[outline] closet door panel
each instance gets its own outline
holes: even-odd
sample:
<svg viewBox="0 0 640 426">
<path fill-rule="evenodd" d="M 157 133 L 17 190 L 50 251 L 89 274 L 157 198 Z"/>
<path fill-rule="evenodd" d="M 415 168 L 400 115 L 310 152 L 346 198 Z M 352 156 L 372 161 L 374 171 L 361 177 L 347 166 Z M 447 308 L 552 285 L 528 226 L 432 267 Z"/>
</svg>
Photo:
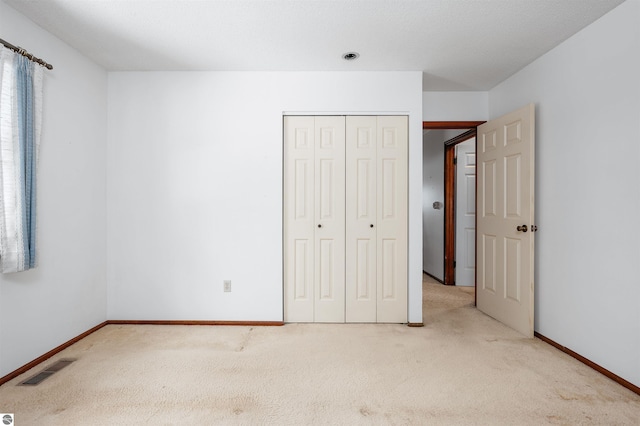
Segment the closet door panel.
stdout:
<svg viewBox="0 0 640 426">
<path fill-rule="evenodd" d="M 376 264 L 377 250 L 376 245 L 377 187 L 376 183 L 377 169 L 376 157 L 377 135 L 376 116 L 351 116 L 346 119 L 347 130 L 346 163 L 347 174 L 346 183 L 347 196 L 346 210 L 346 322 L 376 322 L 377 286 L 377 271 Z"/>
<path fill-rule="evenodd" d="M 322 117 L 285 117 L 284 192 L 285 322 L 379 322 L 400 323 L 407 321 L 407 178 L 408 148 L 407 117 L 370 116 Z"/>
<path fill-rule="evenodd" d="M 284 169 L 285 174 L 284 185 L 285 196 L 284 215 L 284 231 L 285 287 L 284 320 L 288 322 L 312 322 L 314 318 L 314 287 L 315 237 L 314 233 L 315 217 L 314 194 L 315 142 L 314 117 L 284 117 Z"/>
<path fill-rule="evenodd" d="M 378 171 L 377 188 L 378 199 L 377 204 L 377 274 L 380 281 L 377 287 L 377 322 L 399 323 L 407 321 L 407 242 L 408 164 L 408 119 L 404 116 L 380 116 L 377 120 L 377 133 L 378 137 L 377 160 Z"/>
<path fill-rule="evenodd" d="M 315 138 L 316 142 L 315 153 L 315 237 L 315 293 L 314 322 L 345 322 L 345 316 L 345 124 L 345 117 L 327 117 L 315 117 Z"/>
</svg>

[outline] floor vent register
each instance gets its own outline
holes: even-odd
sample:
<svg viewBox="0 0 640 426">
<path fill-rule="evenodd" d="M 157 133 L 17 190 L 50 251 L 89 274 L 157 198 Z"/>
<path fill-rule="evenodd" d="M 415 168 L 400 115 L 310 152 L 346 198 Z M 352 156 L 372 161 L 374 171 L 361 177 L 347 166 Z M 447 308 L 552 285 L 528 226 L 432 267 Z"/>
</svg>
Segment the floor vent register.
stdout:
<svg viewBox="0 0 640 426">
<path fill-rule="evenodd" d="M 70 358 L 64 358 L 66 359 L 61 359 L 45 368 L 44 370 L 25 380 L 19 383 L 18 385 L 34 386 L 39 384 L 46 379 L 52 375 L 66 367 L 77 360 Z"/>
</svg>

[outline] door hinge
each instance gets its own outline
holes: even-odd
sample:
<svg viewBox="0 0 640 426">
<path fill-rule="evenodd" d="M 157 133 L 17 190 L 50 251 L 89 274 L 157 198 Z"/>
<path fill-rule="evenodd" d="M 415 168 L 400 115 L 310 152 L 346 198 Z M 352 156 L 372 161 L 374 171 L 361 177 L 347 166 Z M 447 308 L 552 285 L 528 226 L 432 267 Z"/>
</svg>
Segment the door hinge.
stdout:
<svg viewBox="0 0 640 426">
<path fill-rule="evenodd" d="M 456 268 L 456 261 L 453 261 L 453 268 Z"/>
<path fill-rule="evenodd" d="M 457 157 L 454 157 L 453 160 L 453 164 L 456 165 L 457 163 Z"/>
</svg>

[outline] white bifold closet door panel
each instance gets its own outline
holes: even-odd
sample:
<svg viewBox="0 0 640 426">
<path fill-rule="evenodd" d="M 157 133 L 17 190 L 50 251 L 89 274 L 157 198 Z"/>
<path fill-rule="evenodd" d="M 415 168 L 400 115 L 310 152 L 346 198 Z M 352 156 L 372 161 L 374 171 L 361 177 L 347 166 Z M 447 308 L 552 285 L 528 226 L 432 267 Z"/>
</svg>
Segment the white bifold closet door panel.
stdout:
<svg viewBox="0 0 640 426">
<path fill-rule="evenodd" d="M 347 182 L 346 221 L 346 322 L 377 322 L 377 316 L 377 182 L 377 116 L 356 116 L 347 118 L 346 130 L 348 143 L 346 149 Z"/>
<path fill-rule="evenodd" d="M 315 237 L 315 309 L 314 318 L 315 322 L 345 322 L 345 215 L 345 126 L 343 117 L 315 117 L 316 144 L 315 153 L 315 216 L 316 220 Z"/>
<path fill-rule="evenodd" d="M 285 204 L 284 215 L 285 227 L 285 319 L 292 322 L 344 322 L 345 274 L 345 166 L 344 161 L 345 139 L 344 117 L 285 117 Z"/>
<path fill-rule="evenodd" d="M 346 121 L 347 140 L 346 149 L 346 177 L 347 191 L 346 214 L 346 322 L 407 322 L 407 173 L 408 151 L 407 116 L 347 116 Z"/>
<path fill-rule="evenodd" d="M 404 116 L 378 116 L 319 117 L 287 116 L 284 122 L 285 177 L 284 182 L 284 216 L 285 322 L 384 322 L 401 323 L 407 321 L 407 208 L 408 118 Z"/>
<path fill-rule="evenodd" d="M 377 152 L 377 212 L 378 216 L 377 231 L 378 252 L 377 263 L 378 278 L 377 293 L 378 297 L 377 312 L 377 322 L 399 323 L 407 321 L 407 295 L 408 207 L 408 116 L 380 116 L 377 120 L 378 147 Z"/>
</svg>

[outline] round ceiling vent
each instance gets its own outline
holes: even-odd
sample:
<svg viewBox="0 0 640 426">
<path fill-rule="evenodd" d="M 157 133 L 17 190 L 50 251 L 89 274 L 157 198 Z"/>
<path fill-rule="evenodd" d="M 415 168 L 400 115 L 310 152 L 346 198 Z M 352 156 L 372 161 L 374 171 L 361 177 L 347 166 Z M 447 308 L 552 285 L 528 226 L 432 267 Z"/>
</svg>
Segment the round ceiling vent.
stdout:
<svg viewBox="0 0 640 426">
<path fill-rule="evenodd" d="M 357 59 L 360 55 L 359 53 L 355 52 L 349 52 L 342 55 L 343 59 L 349 61 Z"/>
</svg>

